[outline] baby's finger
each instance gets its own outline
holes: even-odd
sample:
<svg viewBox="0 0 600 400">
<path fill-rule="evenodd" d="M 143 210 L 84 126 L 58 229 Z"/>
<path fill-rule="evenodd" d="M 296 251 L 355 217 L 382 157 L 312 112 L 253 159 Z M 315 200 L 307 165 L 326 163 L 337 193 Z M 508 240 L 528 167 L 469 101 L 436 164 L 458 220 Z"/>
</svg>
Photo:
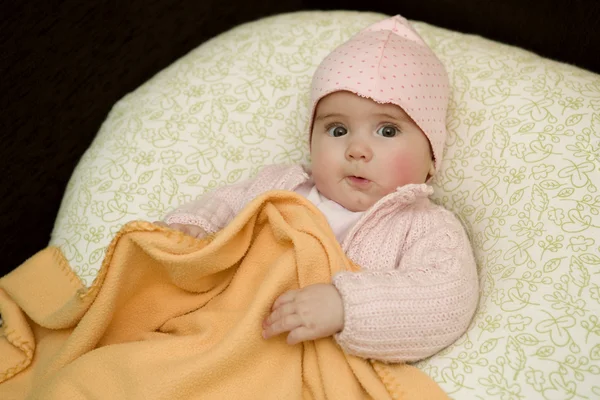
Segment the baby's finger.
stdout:
<svg viewBox="0 0 600 400">
<path fill-rule="evenodd" d="M 288 344 L 293 345 L 306 341 L 316 339 L 316 336 L 313 330 L 302 325 L 292 330 L 288 335 L 286 340 Z"/>
<path fill-rule="evenodd" d="M 194 236 L 193 228 L 194 228 L 193 226 L 185 224 L 181 224 L 180 230 L 187 235 L 192 236 Z"/>
<path fill-rule="evenodd" d="M 276 336 L 284 332 L 290 331 L 295 329 L 302 325 L 302 321 L 300 317 L 296 314 L 291 314 L 293 315 L 288 315 L 283 318 L 278 320 L 272 324 L 266 327 L 263 331 L 263 338 L 268 339 L 272 337 Z"/>
<path fill-rule="evenodd" d="M 273 311 L 265 321 L 268 326 L 279 320 L 286 317 L 288 315 L 296 314 L 296 308 L 295 304 L 291 303 L 286 303 L 281 305 Z"/>
<path fill-rule="evenodd" d="M 204 231 L 201 227 L 195 226 L 189 226 L 188 229 L 188 234 L 196 238 L 201 238 L 199 237 L 204 236 Z"/>
<path fill-rule="evenodd" d="M 171 229 L 179 231 L 185 233 L 185 225 L 177 223 L 173 223 L 168 225 Z"/>
<path fill-rule="evenodd" d="M 274 310 L 281 306 L 281 305 L 292 302 L 296 297 L 299 291 L 300 290 L 289 290 L 278 297 L 274 303 L 272 307 L 272 310 Z"/>
</svg>

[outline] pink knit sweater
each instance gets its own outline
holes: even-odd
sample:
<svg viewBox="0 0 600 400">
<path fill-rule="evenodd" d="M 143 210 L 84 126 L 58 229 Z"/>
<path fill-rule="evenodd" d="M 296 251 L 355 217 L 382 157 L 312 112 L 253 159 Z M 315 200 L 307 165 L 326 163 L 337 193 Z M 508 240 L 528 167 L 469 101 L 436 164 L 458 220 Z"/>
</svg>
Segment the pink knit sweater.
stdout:
<svg viewBox="0 0 600 400">
<path fill-rule="evenodd" d="M 342 296 L 345 313 L 345 323 L 343 331 L 336 335 L 337 342 L 348 354 L 389 362 L 411 362 L 429 357 L 452 343 L 465 332 L 475 311 L 478 300 L 478 281 L 475 262 L 468 238 L 461 224 L 451 212 L 431 202 L 428 197 L 434 190 L 425 184 L 403 186 L 382 199 L 367 211 L 345 237 L 342 246 L 348 257 L 363 268 L 360 272 L 341 272 L 334 277 L 333 283 Z M 209 233 L 214 233 L 226 225 L 255 197 L 269 190 L 294 190 L 310 178 L 309 172 L 300 166 L 273 165 L 265 168 L 254 178 L 232 186 L 221 187 L 197 201 L 186 204 L 167 215 L 164 222 L 192 224 L 200 226 Z"/>
</svg>

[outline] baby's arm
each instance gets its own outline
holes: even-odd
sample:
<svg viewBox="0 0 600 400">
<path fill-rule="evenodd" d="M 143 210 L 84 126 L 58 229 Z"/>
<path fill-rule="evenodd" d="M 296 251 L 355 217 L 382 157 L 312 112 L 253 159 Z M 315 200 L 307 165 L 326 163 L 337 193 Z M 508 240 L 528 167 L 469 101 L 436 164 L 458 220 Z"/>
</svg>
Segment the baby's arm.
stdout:
<svg viewBox="0 0 600 400">
<path fill-rule="evenodd" d="M 451 344 L 465 332 L 475 311 L 478 300 L 478 281 L 475 262 L 467 235 L 457 218 L 446 210 L 439 209 L 418 217 L 428 219 L 421 226 L 431 226 L 404 253 L 396 271 L 382 271 L 343 272 L 336 275 L 333 282 L 343 298 L 345 318 L 344 330 L 336 336 L 337 341 L 348 353 L 363 357 L 389 362 L 412 362 L 427 358 Z"/>
<path fill-rule="evenodd" d="M 191 226 L 200 227 L 207 234 L 215 233 L 225 227 L 248 203 L 261 194 L 271 190 L 289 186 L 288 180 L 290 176 L 299 175 L 291 167 L 283 165 L 270 165 L 263 168 L 255 177 L 233 185 L 222 186 L 194 201 L 184 204 L 164 217 L 164 222 L 171 227 L 175 224 L 179 224 L 189 230 Z"/>
<path fill-rule="evenodd" d="M 195 226 L 200 228 L 207 234 L 215 233 L 227 225 L 235 216 L 242 206 L 241 204 L 247 196 L 246 195 L 248 188 L 252 185 L 253 179 L 249 179 L 234 185 L 229 185 L 217 188 L 213 191 L 206 194 L 199 199 L 182 205 L 165 216 L 164 222 L 175 229 L 179 226 L 190 230 L 189 226 Z M 177 229 L 185 233 L 189 233 L 181 229 Z"/>
</svg>

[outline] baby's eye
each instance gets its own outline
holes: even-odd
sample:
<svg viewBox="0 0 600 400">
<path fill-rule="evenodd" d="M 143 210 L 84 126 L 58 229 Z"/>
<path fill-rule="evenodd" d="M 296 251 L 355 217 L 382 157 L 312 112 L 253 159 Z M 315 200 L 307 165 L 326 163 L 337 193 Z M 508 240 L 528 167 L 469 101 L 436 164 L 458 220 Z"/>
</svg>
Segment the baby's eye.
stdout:
<svg viewBox="0 0 600 400">
<path fill-rule="evenodd" d="M 328 134 L 333 137 L 339 137 L 344 135 L 347 134 L 347 129 L 342 126 L 338 125 L 335 125 L 328 128 Z"/>
<path fill-rule="evenodd" d="M 392 125 L 385 125 L 383 126 L 377 130 L 377 134 L 382 136 L 392 138 L 390 137 L 395 137 L 399 132 L 398 128 Z"/>
</svg>

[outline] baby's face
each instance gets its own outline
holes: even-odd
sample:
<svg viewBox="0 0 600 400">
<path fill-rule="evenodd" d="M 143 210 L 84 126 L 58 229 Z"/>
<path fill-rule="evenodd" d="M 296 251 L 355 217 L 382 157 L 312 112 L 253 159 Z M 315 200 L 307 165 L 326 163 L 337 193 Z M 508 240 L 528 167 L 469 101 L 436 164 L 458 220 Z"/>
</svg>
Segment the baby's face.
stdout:
<svg viewBox="0 0 600 400">
<path fill-rule="evenodd" d="M 429 142 L 425 135 L 412 119 L 398 106 L 390 104 L 381 104 L 346 91 L 339 91 L 331 94 L 320 100 L 316 108 L 311 141 L 311 152 L 313 179 L 318 190 L 325 196 L 352 211 L 365 211 L 383 197 L 404 185 L 414 183 L 424 183 L 434 171 Z"/>
</svg>

